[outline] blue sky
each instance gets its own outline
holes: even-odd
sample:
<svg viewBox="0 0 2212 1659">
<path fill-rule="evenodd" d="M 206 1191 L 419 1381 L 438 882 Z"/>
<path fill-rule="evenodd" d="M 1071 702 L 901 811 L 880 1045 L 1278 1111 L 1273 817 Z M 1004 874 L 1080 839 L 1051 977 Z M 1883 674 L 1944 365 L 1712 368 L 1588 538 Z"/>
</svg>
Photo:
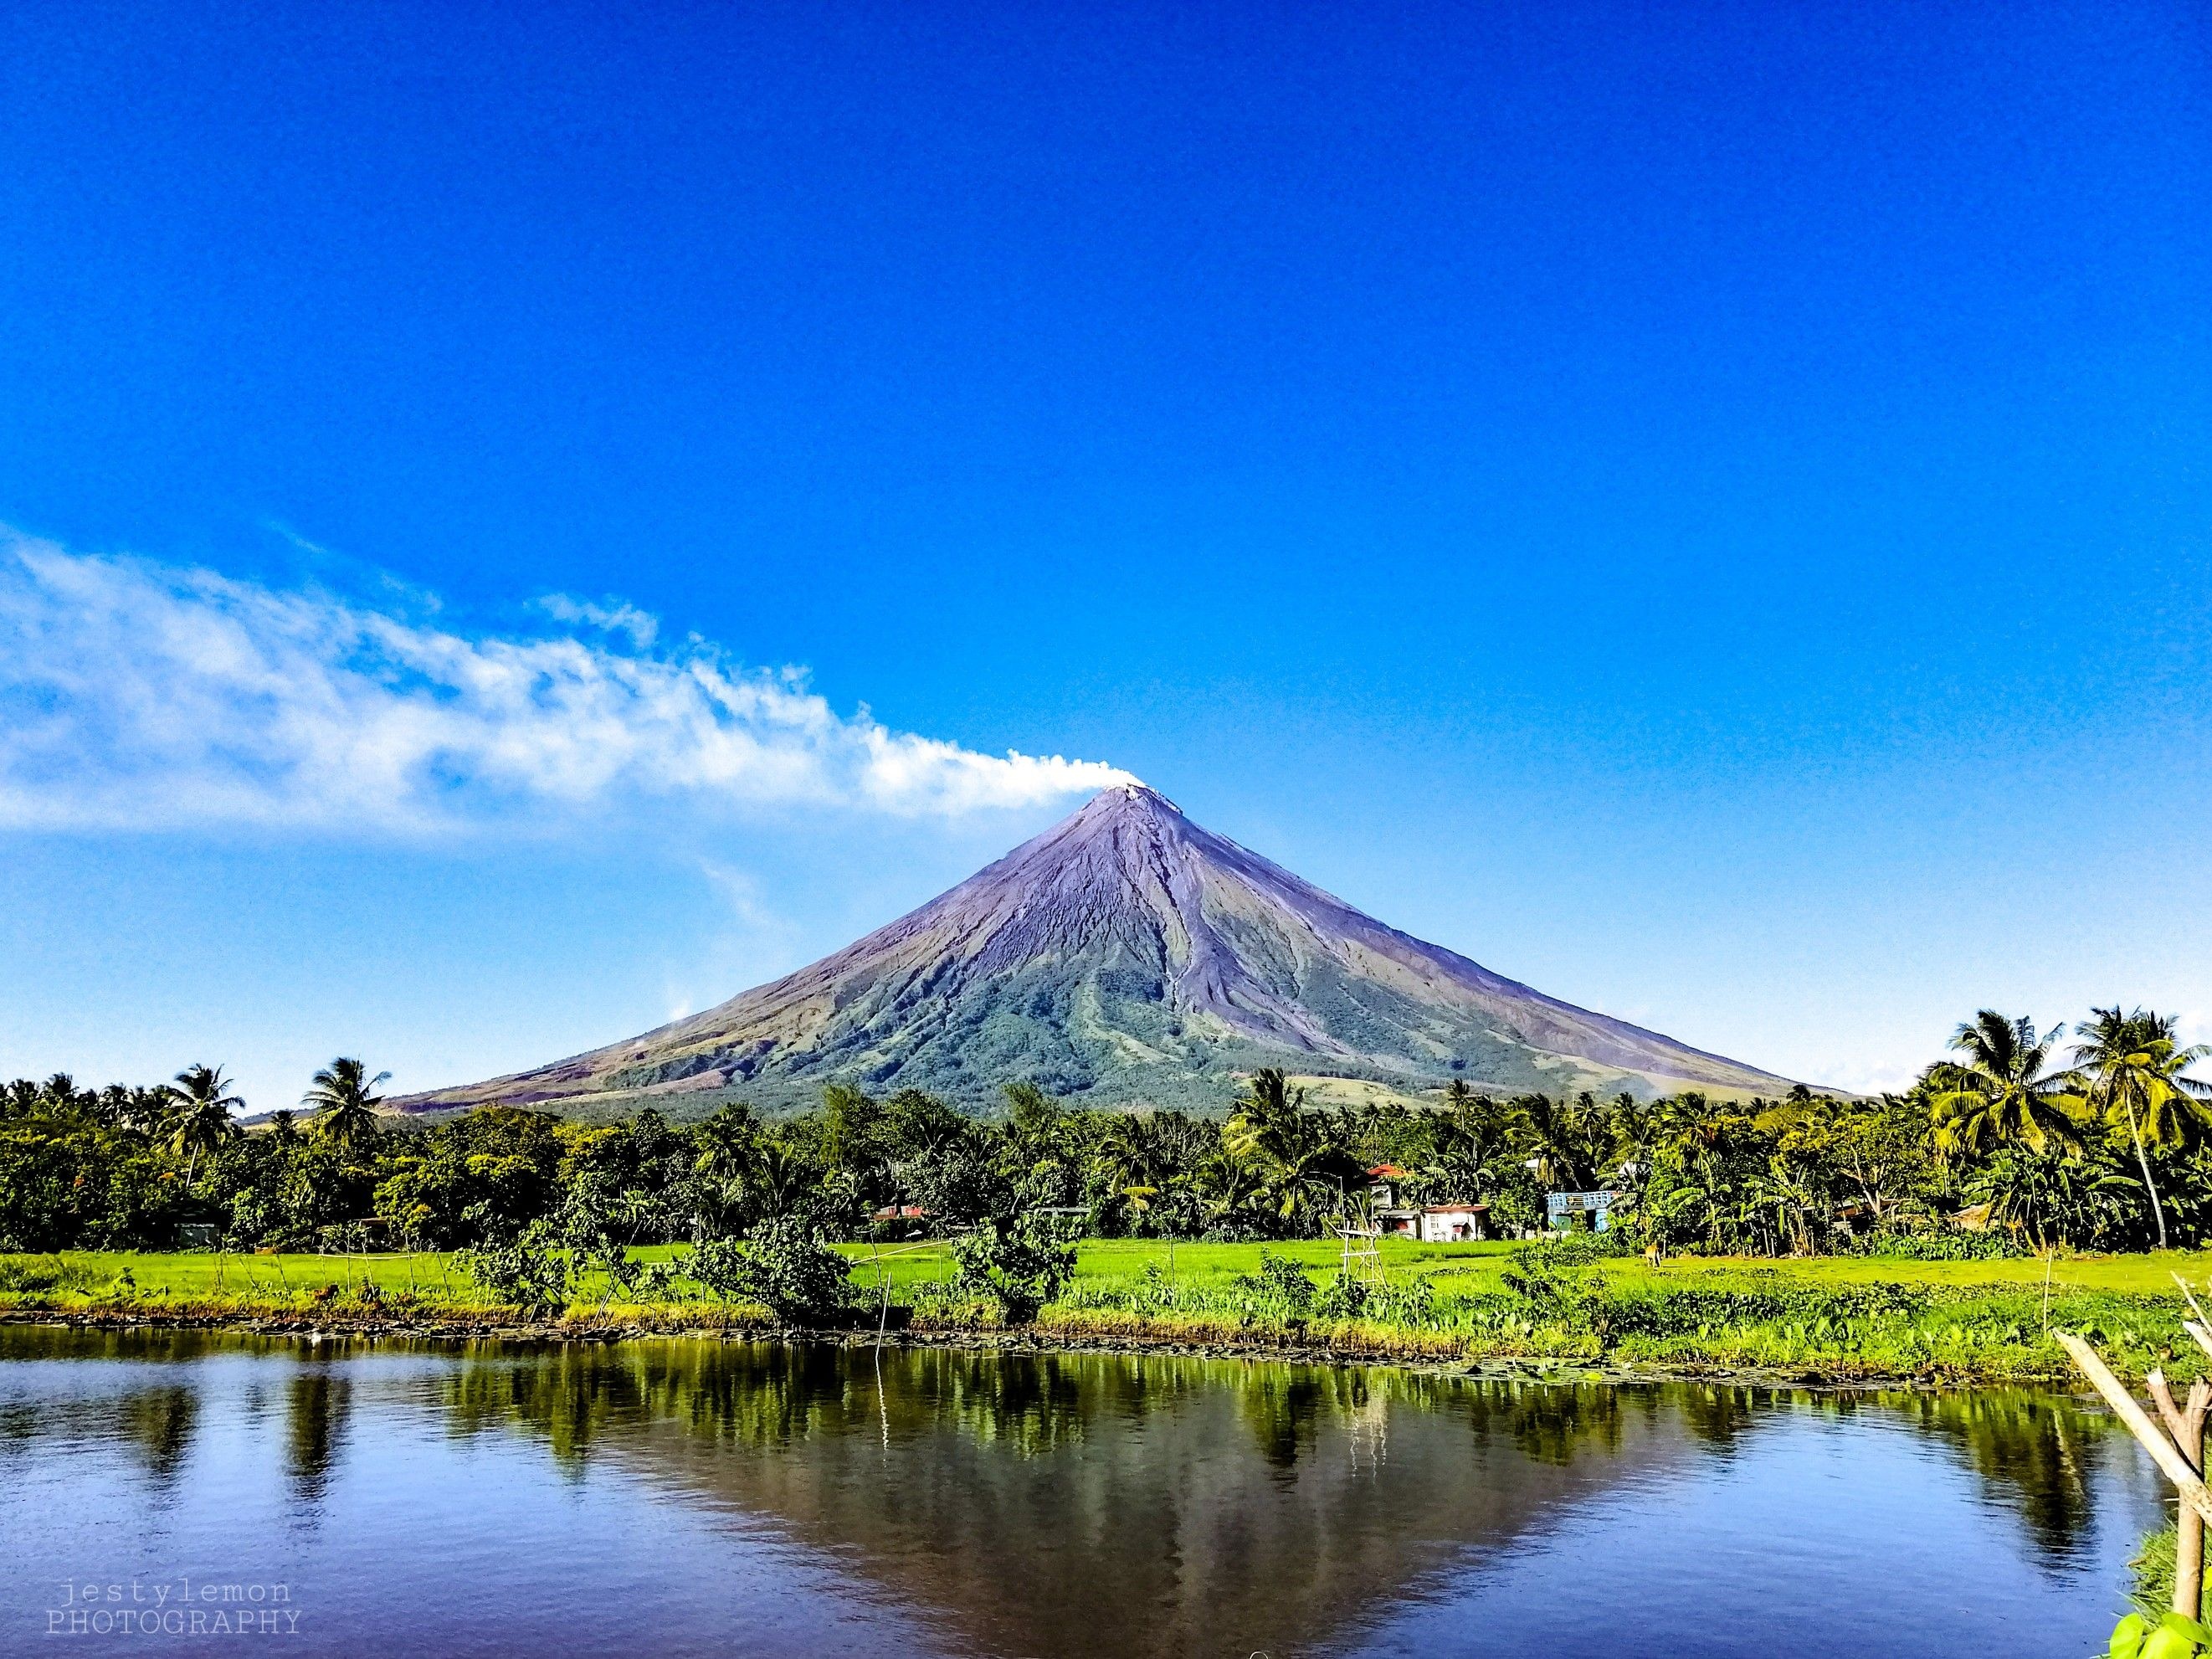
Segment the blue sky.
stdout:
<svg viewBox="0 0 2212 1659">
<path fill-rule="evenodd" d="M 545 8 L 15 8 L 0 25 L 0 1072 L 154 1079 L 199 1058 L 229 1063 L 258 1108 L 286 1103 L 332 1053 L 361 1051 L 410 1087 L 461 1080 L 617 1038 L 813 957 L 932 894 L 1068 809 L 1115 767 L 1375 915 L 1552 992 L 1788 1073 L 1863 1087 L 1902 1080 L 1980 1005 L 2061 1019 L 2114 998 L 2178 1010 L 2212 1037 L 2207 873 L 2212 43 L 2191 6 Z"/>
</svg>

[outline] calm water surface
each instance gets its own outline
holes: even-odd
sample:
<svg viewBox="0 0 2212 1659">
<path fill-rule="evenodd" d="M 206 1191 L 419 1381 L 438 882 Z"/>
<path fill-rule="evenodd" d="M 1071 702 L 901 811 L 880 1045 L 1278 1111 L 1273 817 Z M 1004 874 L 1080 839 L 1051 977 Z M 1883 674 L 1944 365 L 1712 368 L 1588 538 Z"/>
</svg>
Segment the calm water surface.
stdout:
<svg viewBox="0 0 2212 1659">
<path fill-rule="evenodd" d="M 1838 1398 L 1734 1389 L 1511 1386 L 1403 1373 L 1156 1358 L 1042 1358 L 654 1342 L 612 1347 L 319 1346 L 231 1336 L 86 1334 L 0 1328 L 0 1651 L 436 1655 L 1513 1655 L 2078 1656 L 2100 1647 L 2120 1603 L 2134 1540 L 2159 1517 L 2157 1479 L 2125 1435 L 2069 1400 L 2029 1393 Z"/>
</svg>

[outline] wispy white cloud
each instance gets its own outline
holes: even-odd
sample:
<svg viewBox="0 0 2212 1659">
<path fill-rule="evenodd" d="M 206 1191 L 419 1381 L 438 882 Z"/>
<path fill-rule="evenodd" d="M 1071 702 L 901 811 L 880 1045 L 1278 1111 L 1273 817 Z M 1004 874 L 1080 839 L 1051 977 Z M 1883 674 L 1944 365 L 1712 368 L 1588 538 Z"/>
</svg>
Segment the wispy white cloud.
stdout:
<svg viewBox="0 0 2212 1659">
<path fill-rule="evenodd" d="M 532 602 L 533 607 L 556 620 L 605 632 L 625 634 L 639 650 L 652 646 L 658 634 L 658 619 L 641 609 L 619 600 L 597 604 L 556 592 L 543 595 Z"/>
<path fill-rule="evenodd" d="M 655 650 L 653 619 L 629 607 L 540 599 L 541 612 L 599 638 L 476 635 L 317 590 L 276 590 L 202 568 L 93 555 L 0 531 L 0 825 L 159 830 L 238 823 L 412 832 L 580 811 L 644 799 L 692 800 L 710 810 L 803 805 L 916 817 L 1031 805 L 1105 787 L 1127 775 L 1102 763 L 981 752 L 836 712 L 798 671 L 747 669 L 704 640 Z"/>
</svg>

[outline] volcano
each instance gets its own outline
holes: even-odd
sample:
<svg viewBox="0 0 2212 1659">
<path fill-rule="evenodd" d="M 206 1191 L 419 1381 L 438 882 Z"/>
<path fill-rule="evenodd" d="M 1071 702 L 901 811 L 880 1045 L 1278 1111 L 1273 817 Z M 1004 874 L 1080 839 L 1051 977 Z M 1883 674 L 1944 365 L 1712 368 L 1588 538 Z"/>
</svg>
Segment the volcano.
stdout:
<svg viewBox="0 0 2212 1659">
<path fill-rule="evenodd" d="M 880 1093 L 913 1086 L 973 1107 L 996 1102 L 1001 1084 L 1024 1079 L 1084 1105 L 1220 1109 L 1243 1073 L 1269 1065 L 1315 1081 L 1319 1096 L 1418 1095 L 1459 1079 L 1482 1091 L 1783 1093 L 1789 1080 L 1540 994 L 1457 954 L 1388 927 L 1278 866 L 1193 823 L 1155 790 L 1128 784 L 1103 792 L 1072 816 L 936 899 L 817 963 L 659 1030 L 528 1072 L 394 1103 L 414 1111 L 497 1103 L 588 1111 L 654 1103 L 687 1116 L 729 1099 L 773 1110 L 811 1103 L 833 1081 Z"/>
</svg>

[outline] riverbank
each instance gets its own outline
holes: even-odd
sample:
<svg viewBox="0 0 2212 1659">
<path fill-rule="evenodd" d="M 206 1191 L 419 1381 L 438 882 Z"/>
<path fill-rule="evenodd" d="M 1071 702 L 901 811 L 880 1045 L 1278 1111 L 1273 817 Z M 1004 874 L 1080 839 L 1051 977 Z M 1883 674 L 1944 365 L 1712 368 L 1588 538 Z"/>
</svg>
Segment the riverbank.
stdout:
<svg viewBox="0 0 2212 1659">
<path fill-rule="evenodd" d="M 94 1253 L 0 1259 L 0 1319 L 113 1328 L 138 1325 L 256 1331 L 271 1334 L 601 1341 L 660 1335 L 874 1342 L 879 1320 L 890 1341 L 935 1346 L 1188 1353 L 1332 1363 L 1391 1363 L 1620 1380 L 1676 1377 L 1844 1387 L 2074 1383 L 2071 1365 L 2048 1334 L 2054 1328 L 2088 1333 L 2123 1374 L 2196 1375 L 2201 1359 L 2181 1334 L 2175 1271 L 2202 1285 L 2212 1266 L 2204 1254 L 1960 1262 L 1843 1258 L 1799 1260 L 1588 1258 L 1495 1246 L 1387 1246 L 1372 1279 L 1351 1293 L 1331 1290 L 1338 1251 L 1330 1244 L 1188 1245 L 1098 1240 L 1080 1246 L 1074 1281 L 1032 1324 L 1009 1328 L 996 1304 L 955 1299 L 947 1261 L 933 1246 L 895 1256 L 850 1246 L 857 1308 L 848 1330 L 781 1330 L 763 1310 L 698 1298 L 634 1304 L 589 1283 L 561 1316 L 532 1318 L 487 1302 L 448 1257 L 419 1255 L 278 1257 Z"/>
<path fill-rule="evenodd" d="M 264 1336 L 317 1343 L 374 1342 L 593 1344 L 677 1340 L 799 1344 L 859 1350 L 877 1348 L 1040 1355 L 1149 1356 L 1301 1365 L 1384 1365 L 1421 1371 L 1455 1373 L 1486 1381 L 1619 1386 L 1674 1382 L 1819 1392 L 1936 1391 L 2028 1382 L 2025 1377 L 1942 1374 L 1916 1376 L 1680 1362 L 1644 1364 L 1539 1355 L 1469 1355 L 1458 1350 L 1391 1338 L 1371 1341 L 1355 1333 L 1297 1334 L 1253 1329 L 1203 1340 L 1186 1333 L 1134 1329 L 1090 1332 L 1053 1322 L 1007 1328 L 791 1328 L 738 1316 L 712 1324 L 630 1316 L 634 1309 L 535 1321 L 473 1316 L 459 1310 L 402 1319 L 337 1312 L 306 1318 L 295 1312 L 167 1308 L 52 1310 L 0 1308 L 0 1325 L 114 1332 L 192 1331 Z"/>
</svg>

